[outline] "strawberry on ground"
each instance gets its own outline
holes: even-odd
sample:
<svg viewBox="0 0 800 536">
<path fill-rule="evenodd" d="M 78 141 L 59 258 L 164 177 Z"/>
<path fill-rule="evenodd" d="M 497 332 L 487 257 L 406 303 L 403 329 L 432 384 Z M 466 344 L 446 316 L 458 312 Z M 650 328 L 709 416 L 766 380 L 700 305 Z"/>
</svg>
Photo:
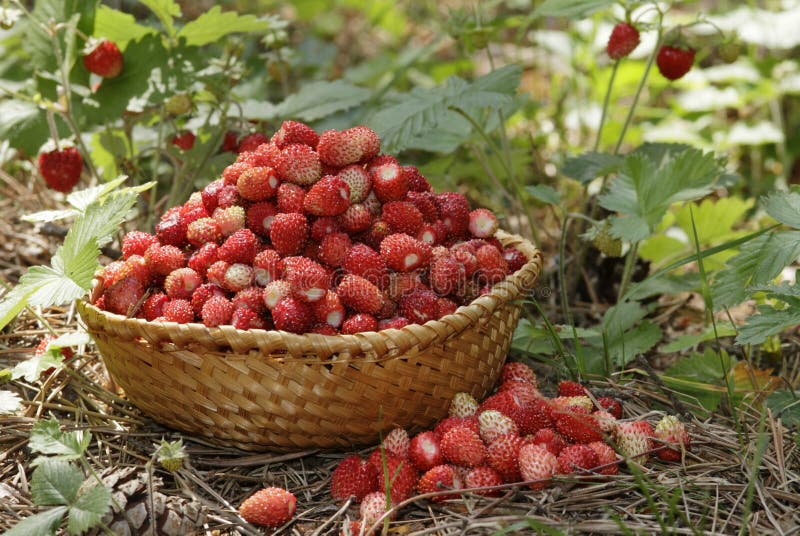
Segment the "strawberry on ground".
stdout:
<svg viewBox="0 0 800 536">
<path fill-rule="evenodd" d="M 515 482 L 519 481 L 521 476 L 519 470 L 518 457 L 519 451 L 524 443 L 524 439 L 515 434 L 507 434 L 498 437 L 487 446 L 486 451 L 486 463 L 498 473 L 504 482 Z"/>
<path fill-rule="evenodd" d="M 558 385 L 558 392 L 559 396 L 569 397 L 576 396 L 585 396 L 586 392 L 586 388 L 580 384 L 580 383 L 568 380 L 561 380 Z"/>
<path fill-rule="evenodd" d="M 464 480 L 464 488 L 477 488 L 499 486 L 503 484 L 503 479 L 497 471 L 486 465 L 471 468 Z M 501 495 L 501 490 L 476 490 L 474 494 L 490 497 L 496 497 Z"/>
<path fill-rule="evenodd" d="M 654 431 L 652 425 L 645 421 L 632 421 L 628 422 L 618 422 L 616 428 L 614 435 L 619 452 L 624 456 L 629 458 L 638 463 L 643 463 L 647 460 L 649 451 L 653 449 L 653 443 Z"/>
<path fill-rule="evenodd" d="M 599 465 L 597 455 L 594 449 L 585 444 L 575 444 L 567 446 L 559 453 L 558 458 L 561 473 L 566 474 L 574 473 L 583 474 Z"/>
<path fill-rule="evenodd" d="M 454 490 L 461 489 L 462 485 L 459 475 L 451 465 L 443 464 L 431 468 L 422 475 L 417 485 L 417 493 L 422 494 L 440 492 L 448 490 Z M 442 502 L 446 500 L 454 499 L 458 498 L 458 494 L 440 494 L 429 498 L 433 502 Z"/>
<path fill-rule="evenodd" d="M 534 481 L 529 483 L 530 489 L 543 489 L 549 485 L 553 475 L 557 473 L 559 469 L 559 464 L 556 456 L 545 448 L 539 445 L 530 443 L 522 446 L 519 451 L 519 465 L 521 477 L 524 481 Z"/>
<path fill-rule="evenodd" d="M 387 489 L 387 483 L 390 483 L 390 496 L 392 504 L 397 504 L 409 498 L 415 489 L 418 479 L 418 474 L 409 460 L 393 456 L 385 453 L 386 472 L 383 468 L 382 456 L 378 456 L 372 461 L 377 463 L 378 468 L 378 473 L 376 481 L 378 490 L 382 492 Z M 380 453 L 380 448 L 375 450 Z"/>
<path fill-rule="evenodd" d="M 676 416 L 670 415 L 665 415 L 657 424 L 655 428 L 653 437 L 659 442 L 656 446 L 663 444 L 671 447 L 657 451 L 658 458 L 664 461 L 680 461 L 682 457 L 683 452 L 689 451 L 691 446 L 690 437 L 683 423 Z"/>
<path fill-rule="evenodd" d="M 485 448 L 481 439 L 480 435 L 470 428 L 465 426 L 458 426 L 446 432 L 441 439 L 440 445 L 443 457 L 447 461 L 456 465 L 471 467 L 482 464 L 485 458 Z"/>
<path fill-rule="evenodd" d="M 618 474 L 619 468 L 617 463 L 618 457 L 613 448 L 603 441 L 598 441 L 587 444 L 595 453 L 597 457 L 597 465 L 595 471 L 596 473 L 604 475 L 613 475 Z"/>
<path fill-rule="evenodd" d="M 562 410 L 557 410 L 553 412 L 553 419 L 558 431 L 573 442 L 580 443 L 589 443 L 595 441 L 599 441 L 603 439 L 603 434 L 597 422 L 589 412 L 584 408 L 576 406 L 570 406 Z"/>
<path fill-rule="evenodd" d="M 552 453 L 557 456 L 567 444 L 566 439 L 552 428 L 548 427 L 546 428 L 542 428 L 535 432 L 531 437 L 531 442 L 542 446 Z"/>
<path fill-rule="evenodd" d="M 425 472 L 435 466 L 443 463 L 439 439 L 433 431 L 424 431 L 413 437 L 410 441 L 408 451 L 408 458 L 417 470 Z"/>
<path fill-rule="evenodd" d="M 377 468 L 367 462 L 357 455 L 351 455 L 341 461 L 333 472 L 331 479 L 331 496 L 338 501 L 343 501 L 353 495 L 355 502 L 359 502 L 368 494 L 377 490 L 376 484 L 377 474 Z"/>
<path fill-rule="evenodd" d="M 396 427 L 390 431 L 390 433 L 385 436 L 381 445 L 387 454 L 395 456 L 400 458 L 407 459 L 409 454 L 410 441 L 408 433 L 404 428 Z"/>
<path fill-rule="evenodd" d="M 290 492 L 282 488 L 274 487 L 268 487 L 260 490 L 253 494 L 240 505 L 239 510 L 240 515 L 249 523 L 270 528 L 277 528 L 290 521 L 296 510 L 296 497 Z"/>
</svg>

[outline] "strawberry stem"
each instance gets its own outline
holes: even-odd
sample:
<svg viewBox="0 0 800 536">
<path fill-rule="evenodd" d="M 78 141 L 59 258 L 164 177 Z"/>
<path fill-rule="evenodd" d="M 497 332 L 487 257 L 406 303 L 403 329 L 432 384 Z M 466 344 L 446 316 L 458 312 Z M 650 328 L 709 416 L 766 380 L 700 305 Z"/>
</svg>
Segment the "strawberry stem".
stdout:
<svg viewBox="0 0 800 536">
<path fill-rule="evenodd" d="M 55 123 L 54 117 L 52 109 L 48 107 L 46 111 L 46 119 L 49 130 L 57 151 L 61 150 L 59 137 Z"/>
</svg>

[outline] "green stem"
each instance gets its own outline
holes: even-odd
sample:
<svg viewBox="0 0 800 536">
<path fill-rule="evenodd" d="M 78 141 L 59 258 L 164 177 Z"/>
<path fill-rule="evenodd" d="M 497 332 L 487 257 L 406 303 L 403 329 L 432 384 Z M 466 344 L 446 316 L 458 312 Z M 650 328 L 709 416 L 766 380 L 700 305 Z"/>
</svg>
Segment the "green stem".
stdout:
<svg viewBox="0 0 800 536">
<path fill-rule="evenodd" d="M 564 321 L 567 325 L 572 325 L 573 319 L 568 304 L 569 304 L 566 281 L 566 241 L 568 233 L 568 226 L 571 221 L 570 216 L 565 212 L 562 219 L 561 229 L 562 230 L 559 242 L 559 260 L 558 264 L 559 282 L 559 286 L 562 310 Z"/>
<path fill-rule="evenodd" d="M 621 282 L 617 297 L 617 302 L 621 301 L 631 281 L 635 265 L 638 255 L 639 242 L 634 242 L 627 254 L 626 258 Z"/>
<path fill-rule="evenodd" d="M 610 99 L 617 72 L 619 67 L 620 62 L 618 59 L 614 64 L 609 82 L 605 94 L 601 117 L 597 132 L 595 143 L 592 151 L 598 151 L 601 141 L 602 133 L 607 116 Z"/>
</svg>

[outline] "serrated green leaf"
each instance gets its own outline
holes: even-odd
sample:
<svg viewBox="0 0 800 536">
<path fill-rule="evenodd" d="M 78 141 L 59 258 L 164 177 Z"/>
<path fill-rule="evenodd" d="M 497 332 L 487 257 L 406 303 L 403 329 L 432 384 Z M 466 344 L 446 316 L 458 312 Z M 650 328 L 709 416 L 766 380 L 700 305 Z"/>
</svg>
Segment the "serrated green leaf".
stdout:
<svg viewBox="0 0 800 536">
<path fill-rule="evenodd" d="M 101 185 L 80 190 L 74 191 L 67 196 L 67 202 L 71 205 L 78 211 L 82 213 L 94 202 L 100 198 L 114 191 L 127 180 L 128 176 L 120 176 L 113 180 Z"/>
<path fill-rule="evenodd" d="M 91 35 L 94 24 L 94 14 L 98 2 L 94 0 L 38 0 L 34 5 L 31 17 L 20 20 L 25 37 L 23 45 L 35 67 L 44 72 L 55 72 L 58 67 L 55 48 L 49 35 L 41 25 L 46 26 L 52 22 L 66 24 L 74 15 L 78 15 L 77 28 L 85 34 Z M 59 32 L 56 37 L 61 43 L 61 51 L 67 51 L 64 32 Z M 71 55 L 66 58 L 68 67 L 72 65 L 76 56 L 75 49 Z"/>
<path fill-rule="evenodd" d="M 0 302 L 0 329 L 4 328 L 9 323 L 25 308 L 31 295 L 36 291 L 36 288 L 29 287 L 22 284 L 19 284 L 7 293 Z"/>
<path fill-rule="evenodd" d="M 800 324 L 800 311 L 796 308 L 789 308 L 781 310 L 776 309 L 768 305 L 762 305 L 758 307 L 759 314 L 749 316 L 745 324 L 740 327 L 736 342 L 743 345 L 748 344 L 760 344 L 766 341 L 768 337 L 782 333 L 786 329 L 793 328 Z"/>
<path fill-rule="evenodd" d="M 88 281 L 83 287 L 61 270 L 43 266 L 32 266 L 20 279 L 20 284 L 36 289 L 27 299 L 28 304 L 47 307 L 59 304 L 66 304 L 84 295 L 89 289 L 91 285 L 91 276 L 88 277 Z M 84 250 L 89 259 L 96 259 L 100 252 L 99 248 L 91 245 Z M 84 259 L 85 264 L 90 262 Z"/>
<path fill-rule="evenodd" d="M 662 332 L 658 326 L 644 319 L 647 313 L 646 309 L 637 302 L 623 302 L 609 308 L 606 312 L 601 323 L 597 329 L 598 335 L 586 341 L 595 349 L 595 353 L 599 358 L 599 353 L 607 350 L 610 357 L 618 366 L 623 366 L 632 360 L 638 355 L 646 352 L 655 346 L 662 336 Z M 606 333 L 607 348 L 603 348 L 605 344 L 602 337 L 602 332 Z"/>
<path fill-rule="evenodd" d="M 61 366 L 64 359 L 62 353 L 47 352 L 39 356 L 33 356 L 26 360 L 20 362 L 15 365 L 11 372 L 12 379 L 24 378 L 27 382 L 34 382 L 40 377 L 41 373 L 51 368 L 57 368 Z"/>
<path fill-rule="evenodd" d="M 69 507 L 68 522 L 68 531 L 72 534 L 81 534 L 91 528 L 99 524 L 111 505 L 111 495 L 105 486 L 96 485 L 89 488 L 79 496 L 75 502 Z"/>
<path fill-rule="evenodd" d="M 651 235 L 651 227 L 646 219 L 635 215 L 626 215 L 624 216 L 612 216 L 608 217 L 610 224 L 609 230 L 612 237 L 622 239 L 631 242 L 639 242 Z"/>
<path fill-rule="evenodd" d="M 51 222 L 75 216 L 79 213 L 72 209 L 65 209 L 63 210 L 45 210 L 22 216 L 23 221 L 35 223 L 38 222 Z"/>
<path fill-rule="evenodd" d="M 622 157 L 608 153 L 594 152 L 588 152 L 577 156 L 568 158 L 564 163 L 561 169 L 561 173 L 566 176 L 585 184 L 597 178 L 616 172 L 622 162 Z"/>
<path fill-rule="evenodd" d="M 689 272 L 674 276 L 662 275 L 655 277 L 652 276 L 639 283 L 632 285 L 630 289 L 626 294 L 624 300 L 642 300 L 654 296 L 662 294 L 674 294 L 691 291 L 699 288 L 701 283 L 700 277 L 697 272 Z"/>
<path fill-rule="evenodd" d="M 774 192 L 762 198 L 762 202 L 767 213 L 776 220 L 796 229 L 800 229 L 800 195 L 796 192 Z"/>
<path fill-rule="evenodd" d="M 259 19 L 252 15 L 240 15 L 232 11 L 222 12 L 220 6 L 216 5 L 196 19 L 186 24 L 178 33 L 178 39 L 184 38 L 187 46 L 201 46 L 218 41 L 229 34 L 247 32 L 265 32 L 272 28 L 268 20 Z"/>
<path fill-rule="evenodd" d="M 90 143 L 92 161 L 105 180 L 109 180 L 120 175 L 120 171 L 117 163 L 130 154 L 128 140 L 122 130 L 107 128 L 96 132 L 92 135 Z"/>
<path fill-rule="evenodd" d="M 548 16 L 574 18 L 583 18 L 593 13 L 607 8 L 615 3 L 613 0 L 546 0 L 534 10 L 532 17 L 544 17 Z"/>
<path fill-rule="evenodd" d="M 326 117 L 334 113 L 360 105 L 368 99 L 371 93 L 368 89 L 350 84 L 342 80 L 338 80 L 333 82 L 325 81 L 314 82 L 304 85 L 298 92 L 291 95 L 274 108 L 275 117 L 294 118 L 310 122 Z"/>
<path fill-rule="evenodd" d="M 729 323 L 718 323 L 716 327 L 716 333 L 713 325 L 706 327 L 704 331 L 695 335 L 682 335 L 677 337 L 672 341 L 660 347 L 659 351 L 665 353 L 681 352 L 696 346 L 701 343 L 713 340 L 718 336 L 723 337 L 734 336 L 737 332 L 735 327 Z"/>
<path fill-rule="evenodd" d="M 532 185 L 526 187 L 525 190 L 534 198 L 545 203 L 553 205 L 558 205 L 561 201 L 559 192 L 549 185 Z"/>
<path fill-rule="evenodd" d="M 0 414 L 12 414 L 17 412 L 22 406 L 22 400 L 19 395 L 11 391 L 4 390 L 0 390 Z"/>
<path fill-rule="evenodd" d="M 98 37 L 103 37 L 116 43 L 120 50 L 124 51 L 130 41 L 134 41 L 140 39 L 148 34 L 155 33 L 154 29 L 137 23 L 133 15 L 119 11 L 105 5 L 100 5 L 96 13 L 94 35 Z"/>
<path fill-rule="evenodd" d="M 77 467 L 66 461 L 57 459 L 43 458 L 34 471 L 31 480 L 31 495 L 34 503 L 41 506 L 52 505 L 69 505 L 75 502 L 80 487 L 84 480 L 83 473 Z"/>
<path fill-rule="evenodd" d="M 48 344 L 48 348 L 58 348 L 73 347 L 88 344 L 91 340 L 88 334 L 83 331 L 70 331 L 59 336 Z"/>
<path fill-rule="evenodd" d="M 658 265 L 681 254 L 685 254 L 688 247 L 688 243 L 664 234 L 657 234 L 644 240 L 641 244 L 639 250 L 639 257 L 650 262 L 654 265 Z"/>
<path fill-rule="evenodd" d="M 63 460 L 81 457 L 93 438 L 91 433 L 79 430 L 70 432 L 61 431 L 59 421 L 53 418 L 46 421 L 39 421 L 33 425 L 29 442 L 29 447 L 35 452 L 47 455 L 56 456 Z"/>
<path fill-rule="evenodd" d="M 680 378 L 721 386 L 724 386 L 724 379 L 735 363 L 735 359 L 731 358 L 731 356 L 724 352 L 720 355 L 711 349 L 707 349 L 703 354 L 695 353 L 689 356 L 681 358 L 676 363 L 665 370 L 664 374 L 671 377 Z"/>
<path fill-rule="evenodd" d="M 174 23 L 174 19 L 181 17 L 181 10 L 179 5 L 173 0 L 141 0 L 141 2 L 149 8 L 156 16 L 160 20 L 166 31 L 167 35 L 171 37 L 175 35 Z"/>
<path fill-rule="evenodd" d="M 44 111 L 38 108 L 35 104 L 17 99 L 0 100 L 0 115 L 3 119 L 0 123 L 0 139 L 7 139 L 12 146 L 23 151 L 28 154 L 36 154 L 41 146 L 47 138 L 48 132 Z"/>
<path fill-rule="evenodd" d="M 779 390 L 770 394 L 766 399 L 767 406 L 772 410 L 774 417 L 782 419 L 784 425 L 791 427 L 800 425 L 800 391 Z"/>
<path fill-rule="evenodd" d="M 54 536 L 63 519 L 64 515 L 68 510 L 66 506 L 58 506 L 48 510 L 25 518 L 5 533 L 4 536 Z"/>
<path fill-rule="evenodd" d="M 691 220 L 691 213 L 693 213 L 695 225 L 699 242 L 702 246 L 716 244 L 741 236 L 742 233 L 733 231 L 734 226 L 742 222 L 745 215 L 754 205 L 754 199 L 745 200 L 734 196 L 714 200 L 706 199 L 699 203 L 686 203 L 676 212 L 676 224 L 689 236 L 693 236 L 693 230 Z"/>
</svg>

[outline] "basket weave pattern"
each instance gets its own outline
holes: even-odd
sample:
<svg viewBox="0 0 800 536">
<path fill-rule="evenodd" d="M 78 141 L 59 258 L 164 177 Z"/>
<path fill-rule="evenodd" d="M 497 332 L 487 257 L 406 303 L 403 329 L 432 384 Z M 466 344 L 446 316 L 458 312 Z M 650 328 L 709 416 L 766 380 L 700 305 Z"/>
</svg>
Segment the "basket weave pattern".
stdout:
<svg viewBox="0 0 800 536">
<path fill-rule="evenodd" d="M 500 231 L 497 236 L 506 246 L 516 246 L 530 260 L 524 267 L 493 287 L 492 292 L 440 319 L 422 325 L 351 335 L 328 336 L 259 330 L 241 331 L 229 326 L 207 328 L 201 324 L 152 323 L 105 312 L 83 301 L 77 307 L 112 376 L 135 405 L 159 422 L 214 442 L 247 450 L 296 450 L 310 448 L 330 449 L 375 443 L 380 429 L 398 425 L 411 430 L 428 427 L 446 415 L 451 397 L 463 390 L 480 399 L 491 389 L 505 360 L 520 313 L 519 298 L 532 289 L 542 268 L 541 254 L 526 240 Z"/>
</svg>

